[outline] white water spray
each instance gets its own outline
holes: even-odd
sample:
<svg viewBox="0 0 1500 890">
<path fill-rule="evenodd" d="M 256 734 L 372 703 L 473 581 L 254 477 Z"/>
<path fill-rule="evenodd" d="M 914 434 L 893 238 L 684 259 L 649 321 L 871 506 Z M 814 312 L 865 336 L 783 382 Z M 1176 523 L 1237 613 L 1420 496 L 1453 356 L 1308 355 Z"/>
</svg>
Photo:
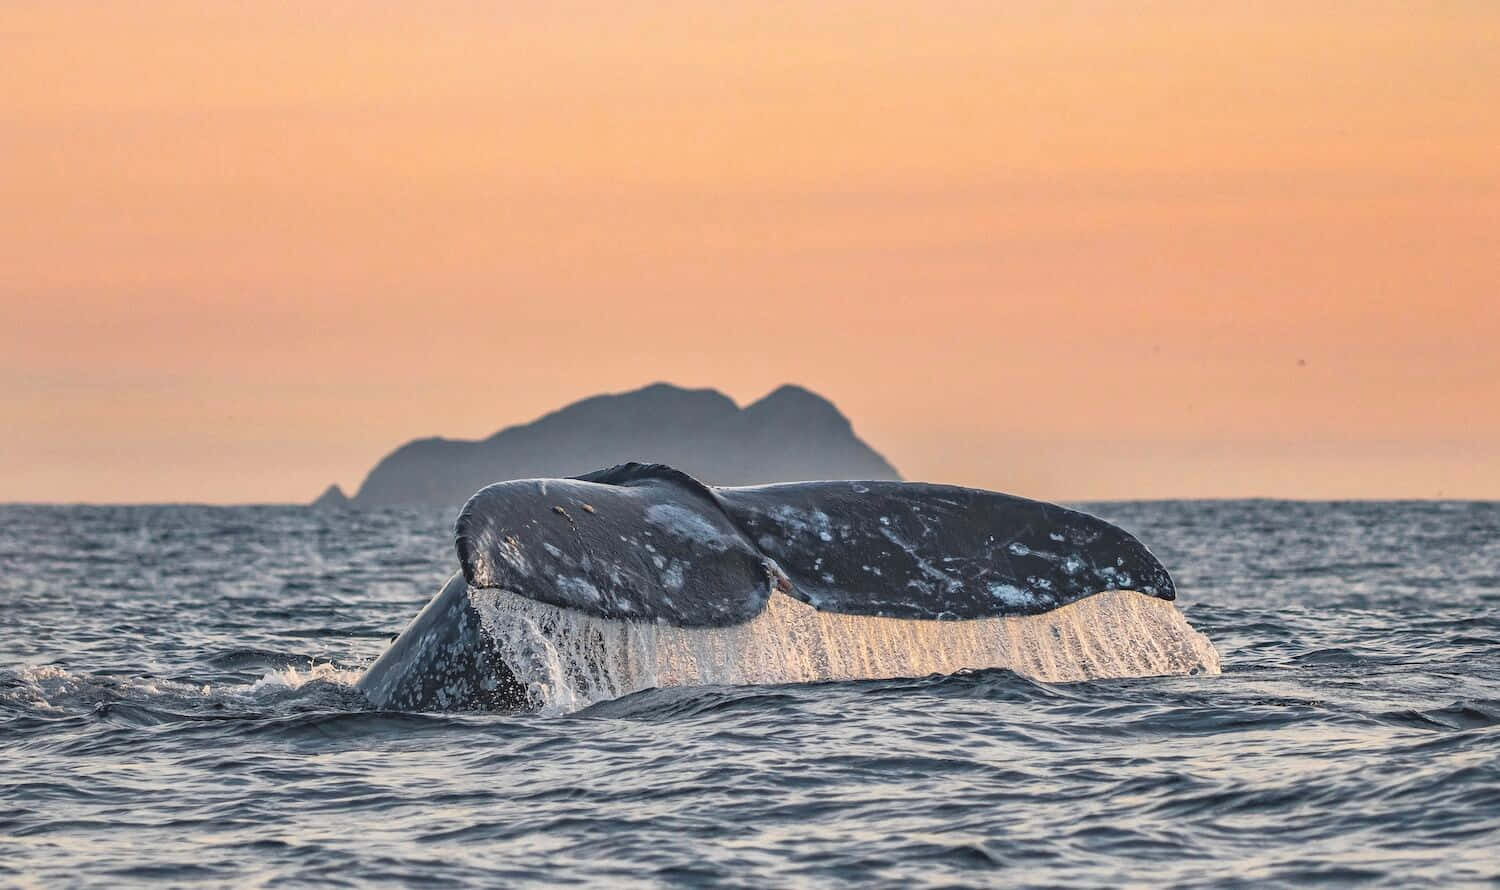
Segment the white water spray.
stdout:
<svg viewBox="0 0 1500 890">
<path fill-rule="evenodd" d="M 468 593 L 486 634 L 493 639 L 534 706 L 546 711 L 564 712 L 652 687 L 730 684 L 767 684 L 922 676 L 996 667 L 1046 682 L 1073 682 L 1093 679 L 1219 673 L 1219 658 L 1209 639 L 1191 628 L 1172 603 L 1130 591 L 1107 591 L 1040 615 L 948 621 L 896 619 L 821 612 L 780 592 L 772 594 L 765 610 L 748 623 L 720 628 L 688 628 L 606 619 L 538 602 L 507 591 L 471 588 Z"/>
</svg>

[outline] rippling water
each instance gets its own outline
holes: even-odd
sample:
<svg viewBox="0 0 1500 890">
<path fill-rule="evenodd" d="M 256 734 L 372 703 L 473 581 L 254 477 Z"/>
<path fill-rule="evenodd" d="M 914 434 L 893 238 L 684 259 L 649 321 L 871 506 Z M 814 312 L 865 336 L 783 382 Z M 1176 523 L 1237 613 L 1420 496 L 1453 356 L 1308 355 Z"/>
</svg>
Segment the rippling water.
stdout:
<svg viewBox="0 0 1500 890">
<path fill-rule="evenodd" d="M 1223 676 L 1045 685 L 999 671 L 912 680 L 647 691 L 564 716 L 395 714 L 370 711 L 349 684 L 453 571 L 449 516 L 413 511 L 331 514 L 290 507 L 0 507 L 0 884 L 51 886 L 130 883 L 475 885 L 573 882 L 668 885 L 1034 885 L 1378 883 L 1398 887 L 1500 882 L 1500 503 L 1296 503 L 1245 501 L 1093 504 L 1089 509 L 1139 534 L 1174 573 L 1188 619 L 1217 644 Z"/>
</svg>

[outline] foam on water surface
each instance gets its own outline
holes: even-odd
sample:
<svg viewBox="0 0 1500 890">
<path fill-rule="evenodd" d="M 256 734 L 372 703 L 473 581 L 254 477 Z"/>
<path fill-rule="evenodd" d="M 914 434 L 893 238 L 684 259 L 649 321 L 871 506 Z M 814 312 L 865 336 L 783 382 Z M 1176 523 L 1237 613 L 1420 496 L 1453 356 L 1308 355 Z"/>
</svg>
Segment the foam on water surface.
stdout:
<svg viewBox="0 0 1500 890">
<path fill-rule="evenodd" d="M 24 704 L 42 711 L 66 711 L 80 706 L 120 701 L 151 701 L 159 703 L 258 704 L 300 690 L 312 683 L 323 683 L 333 687 L 352 687 L 360 673 L 325 662 L 309 662 L 302 668 L 293 665 L 267 670 L 255 682 L 223 684 L 186 682 L 158 677 L 104 676 L 72 671 L 57 664 L 31 665 L 0 675 L 0 704 Z"/>
<path fill-rule="evenodd" d="M 468 594 L 487 636 L 494 641 L 533 705 L 545 711 L 567 711 L 653 687 L 787 683 L 925 676 L 996 667 L 1045 682 L 1075 682 L 1096 679 L 1220 673 L 1219 657 L 1209 639 L 1193 629 L 1173 603 L 1130 591 L 1108 591 L 1039 615 L 951 621 L 895 619 L 822 612 L 782 593 L 774 593 L 762 614 L 743 624 L 720 628 L 688 628 L 605 619 L 535 601 L 507 591 L 470 588 Z"/>
</svg>

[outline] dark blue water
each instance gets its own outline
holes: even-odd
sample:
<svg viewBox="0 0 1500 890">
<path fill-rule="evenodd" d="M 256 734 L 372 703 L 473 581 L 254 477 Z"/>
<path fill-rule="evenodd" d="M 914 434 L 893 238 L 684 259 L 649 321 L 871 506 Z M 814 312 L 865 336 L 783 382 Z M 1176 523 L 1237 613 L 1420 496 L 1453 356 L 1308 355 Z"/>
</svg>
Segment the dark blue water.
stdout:
<svg viewBox="0 0 1500 890">
<path fill-rule="evenodd" d="M 1095 505 L 1089 508 L 1139 534 L 1174 572 L 1188 619 L 1217 643 L 1224 675 L 1048 686 L 1002 672 L 875 682 L 650 691 L 565 716 L 392 714 L 370 711 L 349 684 L 453 570 L 448 516 L 422 512 L 327 514 L 300 508 L 0 507 L 0 884 L 48 886 L 145 884 L 302 885 L 589 883 L 663 886 L 1300 885 L 1317 882 L 1408 887 L 1500 882 L 1500 503 L 1160 502 Z"/>
</svg>

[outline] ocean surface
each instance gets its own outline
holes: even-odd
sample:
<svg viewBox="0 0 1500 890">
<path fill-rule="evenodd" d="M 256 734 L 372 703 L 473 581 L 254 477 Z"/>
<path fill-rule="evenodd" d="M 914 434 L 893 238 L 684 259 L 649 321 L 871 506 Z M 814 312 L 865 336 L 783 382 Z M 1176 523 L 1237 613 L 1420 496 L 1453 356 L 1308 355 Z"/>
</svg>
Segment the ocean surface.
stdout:
<svg viewBox="0 0 1500 890">
<path fill-rule="evenodd" d="M 449 516 L 440 511 L 321 512 L 299 507 L 0 507 L 0 886 L 496 886 L 574 884 L 624 886 L 1391 886 L 1500 886 L 1500 503 L 1221 502 L 1096 503 L 1082 507 L 1134 531 L 1173 572 L 1187 618 L 1218 647 L 1223 675 L 1048 685 L 999 671 L 888 681 L 650 690 L 564 714 L 415 714 L 372 711 L 350 684 L 455 569 Z"/>
</svg>

